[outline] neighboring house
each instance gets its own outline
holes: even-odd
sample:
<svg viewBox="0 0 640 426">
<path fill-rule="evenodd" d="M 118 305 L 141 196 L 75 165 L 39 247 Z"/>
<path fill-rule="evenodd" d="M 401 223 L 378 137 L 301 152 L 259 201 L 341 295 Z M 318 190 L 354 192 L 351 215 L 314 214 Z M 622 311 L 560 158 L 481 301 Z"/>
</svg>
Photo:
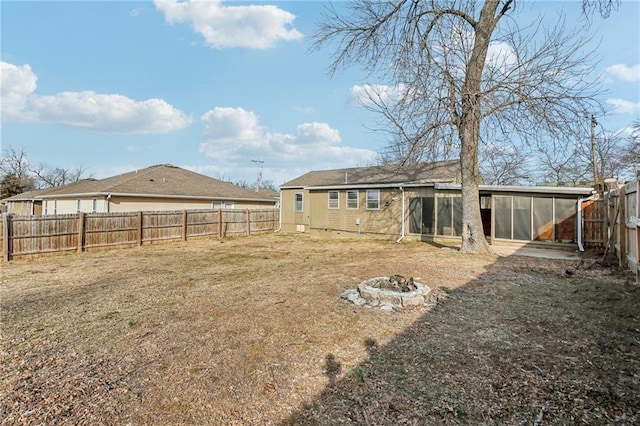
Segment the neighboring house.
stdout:
<svg viewBox="0 0 640 426">
<path fill-rule="evenodd" d="M 362 234 L 387 238 L 413 238 L 446 243 L 460 241 L 462 229 L 462 206 L 459 161 L 451 161 L 420 164 L 416 166 L 397 169 L 390 166 L 380 166 L 310 172 L 286 183 L 281 188 L 281 226 L 283 231 L 308 233 L 313 237 L 332 236 L 352 237 Z M 581 230 L 576 224 L 581 223 L 578 213 L 581 201 L 593 193 L 592 188 L 500 186 L 480 185 L 481 211 L 486 236 L 491 244 L 519 245 L 528 243 L 573 245 L 578 241 Z"/>
<path fill-rule="evenodd" d="M 224 209 L 241 209 L 271 208 L 276 206 L 277 202 L 271 195 L 257 192 L 226 182 L 170 165 L 158 165 L 99 180 L 91 179 L 83 180 L 64 186 L 22 194 L 5 199 L 8 213 L 53 215 L 54 214 L 68 214 L 80 212 L 117 212 L 207 209 L 217 208 Z M 33 206 L 29 212 L 29 202 Z"/>
<path fill-rule="evenodd" d="M 56 189 L 54 188 L 46 188 L 48 189 L 34 190 L 29 191 L 6 198 L 0 201 L 4 207 L 2 211 L 18 215 L 42 215 L 42 200 L 38 197 Z"/>
</svg>

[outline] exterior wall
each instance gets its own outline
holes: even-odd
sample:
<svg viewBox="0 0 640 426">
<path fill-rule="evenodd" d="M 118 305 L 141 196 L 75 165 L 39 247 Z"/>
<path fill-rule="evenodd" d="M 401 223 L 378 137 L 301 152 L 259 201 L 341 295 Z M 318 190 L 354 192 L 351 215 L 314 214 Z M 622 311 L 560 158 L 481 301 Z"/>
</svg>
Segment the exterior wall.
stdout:
<svg viewBox="0 0 640 426">
<path fill-rule="evenodd" d="M 34 210 L 37 210 L 37 202 L 29 200 L 22 201 L 7 201 L 7 213 L 11 214 L 20 215 L 30 215 L 34 214 Z"/>
<path fill-rule="evenodd" d="M 308 232 L 309 230 L 311 205 L 310 202 L 309 191 L 301 189 L 287 189 L 281 191 L 281 229 L 285 232 Z M 302 193 L 303 197 L 303 208 L 302 212 L 295 212 L 295 197 L 296 193 Z"/>
<path fill-rule="evenodd" d="M 310 231 L 312 236 L 334 236 L 351 237 L 362 235 L 384 238 L 400 238 L 402 227 L 402 191 L 397 188 L 380 188 L 380 204 L 379 209 L 367 210 L 366 189 L 358 189 L 358 209 L 347 209 L 347 190 L 338 190 L 339 198 L 338 208 L 329 209 L 329 190 L 312 191 L 309 195 L 311 202 L 311 210 Z"/>
<path fill-rule="evenodd" d="M 186 210 L 207 209 L 212 209 L 212 200 L 197 200 L 162 198 L 129 197 L 113 196 L 107 200 L 105 196 L 99 197 L 74 198 L 58 199 L 47 199 L 43 201 L 44 207 L 42 211 L 42 215 L 65 214 L 74 214 L 79 211 L 87 213 L 94 212 L 116 212 L 149 211 Z M 248 209 L 271 208 L 275 206 L 276 202 L 246 201 L 233 201 L 233 209 Z M 221 201 L 224 207 L 225 201 Z M 94 207 L 94 198 L 95 200 L 95 210 Z"/>
<path fill-rule="evenodd" d="M 84 197 L 86 198 L 52 199 L 46 199 L 42 201 L 43 205 L 41 215 L 67 214 L 74 214 L 79 211 L 87 213 L 96 212 L 108 212 L 108 205 L 107 200 L 103 197 Z M 78 199 L 80 202 L 80 209 L 78 209 Z M 95 209 L 94 208 L 94 198 L 95 198 Z"/>
</svg>

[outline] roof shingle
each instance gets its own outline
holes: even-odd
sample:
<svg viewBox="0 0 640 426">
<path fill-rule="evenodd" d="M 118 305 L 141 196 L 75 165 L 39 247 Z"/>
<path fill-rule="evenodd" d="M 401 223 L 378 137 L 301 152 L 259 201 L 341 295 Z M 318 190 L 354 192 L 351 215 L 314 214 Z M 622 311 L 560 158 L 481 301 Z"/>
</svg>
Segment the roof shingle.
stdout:
<svg viewBox="0 0 640 426">
<path fill-rule="evenodd" d="M 428 163 L 419 163 L 414 165 L 399 167 L 395 165 L 387 165 L 317 171 L 311 171 L 282 185 L 280 188 L 330 186 L 343 186 L 377 184 L 412 183 L 446 182 L 453 183 L 459 182 L 460 172 L 460 164 L 458 160 L 451 160 Z"/>
</svg>

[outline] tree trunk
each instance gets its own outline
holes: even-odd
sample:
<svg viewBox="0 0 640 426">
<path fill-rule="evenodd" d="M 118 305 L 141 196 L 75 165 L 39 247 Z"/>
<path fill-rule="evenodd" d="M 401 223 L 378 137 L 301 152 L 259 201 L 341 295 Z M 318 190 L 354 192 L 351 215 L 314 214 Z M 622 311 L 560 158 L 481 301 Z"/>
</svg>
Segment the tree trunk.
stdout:
<svg viewBox="0 0 640 426">
<path fill-rule="evenodd" d="M 482 9 L 479 20 L 475 25 L 475 36 L 473 50 L 466 71 L 466 77 L 463 88 L 462 99 L 462 112 L 459 118 L 458 127 L 461 145 L 462 201 L 463 202 L 462 239 L 461 252 L 487 253 L 491 251 L 484 234 L 480 209 L 479 185 L 481 181 L 478 163 L 478 147 L 480 135 L 482 86 L 482 74 L 485 64 L 491 36 L 497 22 L 495 15 L 499 2 L 498 0 L 487 0 Z"/>
</svg>

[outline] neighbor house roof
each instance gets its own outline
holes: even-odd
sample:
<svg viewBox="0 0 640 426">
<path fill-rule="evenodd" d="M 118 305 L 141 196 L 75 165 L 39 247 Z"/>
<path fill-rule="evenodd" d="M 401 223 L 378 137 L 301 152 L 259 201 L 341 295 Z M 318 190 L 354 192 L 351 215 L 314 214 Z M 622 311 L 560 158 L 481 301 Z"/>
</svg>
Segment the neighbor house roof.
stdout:
<svg viewBox="0 0 640 426">
<path fill-rule="evenodd" d="M 388 184 L 409 184 L 443 182 L 455 183 L 460 181 L 460 164 L 458 160 L 421 163 L 406 166 L 388 165 L 315 171 L 309 172 L 282 185 L 280 189 L 297 188 L 330 187 L 350 187 L 362 185 Z"/>
<path fill-rule="evenodd" d="M 83 196 L 106 195 L 183 198 L 227 199 L 261 201 L 274 201 L 267 194 L 260 193 L 226 182 L 168 164 L 161 164 L 99 180 L 88 179 L 48 190 L 44 193 L 38 194 L 35 198 L 63 198 Z"/>
<path fill-rule="evenodd" d="M 30 201 L 35 200 L 40 198 L 40 196 L 44 195 L 56 189 L 57 188 L 46 188 L 44 189 L 39 189 L 27 191 L 10 197 L 5 198 L 1 200 L 2 202 L 11 201 Z"/>
</svg>

